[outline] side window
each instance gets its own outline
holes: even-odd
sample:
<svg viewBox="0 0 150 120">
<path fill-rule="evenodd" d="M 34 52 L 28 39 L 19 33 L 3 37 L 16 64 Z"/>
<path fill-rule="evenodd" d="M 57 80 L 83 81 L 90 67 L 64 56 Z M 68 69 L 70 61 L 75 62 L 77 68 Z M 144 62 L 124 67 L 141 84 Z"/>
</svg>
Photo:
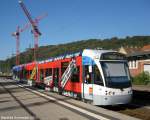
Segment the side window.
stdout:
<svg viewBox="0 0 150 120">
<path fill-rule="evenodd" d="M 88 84 L 91 84 L 92 82 L 92 73 L 89 73 L 89 65 L 85 65 L 84 68 L 84 82 Z"/>
<path fill-rule="evenodd" d="M 32 72 L 32 70 L 28 70 L 28 79 L 30 79 Z"/>
<path fill-rule="evenodd" d="M 62 62 L 61 65 L 61 72 L 62 76 L 63 74 L 67 68 L 69 64 L 69 62 Z"/>
<path fill-rule="evenodd" d="M 104 85 L 103 82 L 102 78 L 100 74 L 100 72 L 97 66 L 95 64 L 94 67 L 94 84 L 102 85 L 103 86 Z"/>
<path fill-rule="evenodd" d="M 44 70 L 42 68 L 40 71 L 40 80 L 43 80 L 44 78 Z"/>
<path fill-rule="evenodd" d="M 23 78 L 27 79 L 27 70 L 25 68 L 23 71 Z"/>
<path fill-rule="evenodd" d="M 46 76 L 45 74 L 46 77 L 51 76 L 52 76 L 52 69 L 51 68 L 47 68 L 46 71 Z"/>
<path fill-rule="evenodd" d="M 29 75 L 33 74 L 32 73 L 32 70 L 29 70 Z"/>
<path fill-rule="evenodd" d="M 80 78 L 80 67 L 78 65 L 76 69 L 75 68 L 73 74 L 71 78 L 71 81 L 74 82 L 79 82 Z"/>
<path fill-rule="evenodd" d="M 54 82 L 54 86 L 58 87 L 59 77 L 59 68 L 54 68 L 53 77 Z"/>
</svg>

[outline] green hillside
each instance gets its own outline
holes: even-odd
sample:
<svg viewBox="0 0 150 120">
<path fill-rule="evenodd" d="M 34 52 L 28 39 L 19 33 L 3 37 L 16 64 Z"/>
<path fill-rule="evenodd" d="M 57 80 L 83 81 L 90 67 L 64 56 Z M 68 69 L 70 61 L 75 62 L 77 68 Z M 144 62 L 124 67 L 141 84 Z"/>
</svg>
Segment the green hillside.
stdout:
<svg viewBox="0 0 150 120">
<path fill-rule="evenodd" d="M 135 36 L 131 37 L 121 38 L 113 37 L 115 38 L 100 40 L 102 39 L 94 39 L 84 40 L 68 43 L 64 44 L 52 45 L 44 46 L 40 46 L 38 50 L 38 58 L 36 59 L 41 60 L 46 59 L 52 57 L 57 56 L 62 54 L 74 52 L 82 50 L 86 48 L 93 48 L 91 49 L 99 48 L 108 49 L 112 49 L 116 50 L 122 46 L 127 47 L 125 46 L 132 47 L 142 47 L 145 45 L 150 44 L 150 36 Z M 0 61 L 0 69 L 3 73 L 4 72 L 10 71 L 10 70 L 15 64 L 15 57 L 11 57 L 13 58 L 6 59 L 5 61 Z M 20 58 L 20 62 L 21 64 L 33 61 L 33 49 L 29 48 L 26 51 L 21 53 Z"/>
</svg>

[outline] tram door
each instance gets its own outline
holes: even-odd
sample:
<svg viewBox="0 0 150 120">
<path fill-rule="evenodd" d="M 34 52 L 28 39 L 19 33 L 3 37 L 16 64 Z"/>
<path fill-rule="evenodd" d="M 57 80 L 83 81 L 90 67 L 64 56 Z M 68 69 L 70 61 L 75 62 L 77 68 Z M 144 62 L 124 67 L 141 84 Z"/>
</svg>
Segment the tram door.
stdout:
<svg viewBox="0 0 150 120">
<path fill-rule="evenodd" d="M 84 98 L 89 100 L 93 100 L 93 79 L 92 70 L 92 66 L 88 65 L 84 65 L 83 68 L 83 72 L 84 70 L 83 75 L 83 80 L 84 78 L 83 85 L 83 96 Z"/>
<path fill-rule="evenodd" d="M 59 82 L 59 68 L 54 68 L 53 74 L 54 86 L 54 91 L 58 92 Z"/>
</svg>

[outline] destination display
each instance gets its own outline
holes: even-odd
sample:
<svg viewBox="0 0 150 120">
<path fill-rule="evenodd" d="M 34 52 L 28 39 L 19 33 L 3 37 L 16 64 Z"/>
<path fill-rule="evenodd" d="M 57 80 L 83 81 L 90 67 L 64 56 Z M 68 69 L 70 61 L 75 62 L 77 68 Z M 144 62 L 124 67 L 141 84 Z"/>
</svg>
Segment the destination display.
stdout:
<svg viewBox="0 0 150 120">
<path fill-rule="evenodd" d="M 101 60 L 126 60 L 126 59 L 125 55 L 119 53 L 113 52 L 109 53 L 105 53 L 101 55 Z"/>
</svg>

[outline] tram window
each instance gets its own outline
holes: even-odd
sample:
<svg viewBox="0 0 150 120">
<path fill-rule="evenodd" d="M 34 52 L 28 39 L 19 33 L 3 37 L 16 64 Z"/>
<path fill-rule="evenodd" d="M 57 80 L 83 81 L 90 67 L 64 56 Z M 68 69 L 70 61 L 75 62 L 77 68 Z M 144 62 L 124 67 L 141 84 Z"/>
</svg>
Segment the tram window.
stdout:
<svg viewBox="0 0 150 120">
<path fill-rule="evenodd" d="M 71 81 L 74 82 L 79 82 L 80 76 L 80 67 L 78 65 L 76 69 L 75 68 L 72 76 L 71 79 Z"/>
<path fill-rule="evenodd" d="M 64 68 L 61 68 L 61 73 L 63 76 L 63 74 L 67 68 L 68 67 Z"/>
<path fill-rule="evenodd" d="M 27 77 L 29 80 L 32 73 L 32 70 L 28 70 L 27 75 Z"/>
<path fill-rule="evenodd" d="M 91 76 L 92 78 L 92 73 L 89 73 L 89 65 L 85 65 L 84 67 L 85 77 L 83 78 L 85 78 L 84 82 L 88 84 L 91 84 L 92 83 L 92 79 Z"/>
<path fill-rule="evenodd" d="M 25 77 L 24 75 L 25 79 L 27 79 L 28 73 L 27 69 L 25 72 Z"/>
<path fill-rule="evenodd" d="M 54 68 L 53 77 L 54 80 L 58 81 L 59 79 L 59 68 Z"/>
<path fill-rule="evenodd" d="M 104 53 L 101 55 L 101 59 L 104 60 L 125 60 L 126 59 L 125 55 L 121 54 L 122 53 L 111 52 L 109 53 Z"/>
<path fill-rule="evenodd" d="M 61 65 L 61 74 L 63 74 L 67 68 L 69 64 L 69 62 L 62 62 Z"/>
<path fill-rule="evenodd" d="M 40 71 L 40 80 L 43 80 L 44 78 L 44 70 L 42 68 Z"/>
<path fill-rule="evenodd" d="M 53 75 L 52 74 L 52 70 L 53 69 L 50 68 L 46 69 L 46 77 L 49 76 Z"/>
<path fill-rule="evenodd" d="M 54 68 L 53 76 L 54 84 L 55 87 L 58 87 L 59 75 L 59 68 Z"/>
<path fill-rule="evenodd" d="M 103 81 L 102 78 L 100 74 L 100 72 L 97 66 L 95 64 L 94 67 L 94 83 L 100 85 L 104 86 L 103 85 Z"/>
<path fill-rule="evenodd" d="M 26 78 L 27 74 L 27 70 L 25 68 L 23 71 L 23 78 L 26 79 L 27 77 Z"/>
<path fill-rule="evenodd" d="M 29 75 L 33 74 L 32 73 L 32 70 L 29 70 Z"/>
</svg>

